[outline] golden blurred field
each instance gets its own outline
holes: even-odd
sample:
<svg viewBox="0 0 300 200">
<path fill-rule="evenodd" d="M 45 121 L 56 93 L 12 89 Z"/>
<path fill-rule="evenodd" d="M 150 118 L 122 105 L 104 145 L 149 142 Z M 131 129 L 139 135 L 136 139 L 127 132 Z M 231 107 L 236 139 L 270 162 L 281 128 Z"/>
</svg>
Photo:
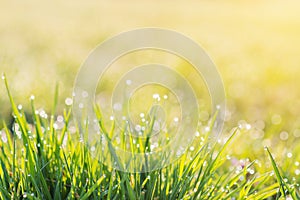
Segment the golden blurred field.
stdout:
<svg viewBox="0 0 300 200">
<path fill-rule="evenodd" d="M 42 1 L 6 1 L 0 0 L 0 72 L 5 72 L 8 78 L 11 89 L 17 103 L 23 104 L 25 108 L 31 94 L 35 94 L 38 107 L 49 109 L 53 101 L 53 93 L 56 81 L 60 83 L 60 103 L 62 109 L 65 98 L 71 95 L 72 87 L 77 71 L 92 49 L 96 47 L 100 42 L 109 37 L 124 31 L 142 27 L 158 27 L 176 30 L 192 38 L 204 47 L 216 64 L 223 79 L 228 99 L 228 122 L 230 126 L 237 124 L 239 120 L 245 120 L 250 123 L 254 123 L 259 119 L 271 124 L 272 118 L 280 115 L 282 121 L 281 128 L 292 132 L 299 127 L 300 98 L 300 55 L 300 22 L 299 1 L 217 1 L 99 1 Z M 4 87 L 4 84 L 0 84 L 0 118 L 8 120 L 10 108 Z"/>
</svg>

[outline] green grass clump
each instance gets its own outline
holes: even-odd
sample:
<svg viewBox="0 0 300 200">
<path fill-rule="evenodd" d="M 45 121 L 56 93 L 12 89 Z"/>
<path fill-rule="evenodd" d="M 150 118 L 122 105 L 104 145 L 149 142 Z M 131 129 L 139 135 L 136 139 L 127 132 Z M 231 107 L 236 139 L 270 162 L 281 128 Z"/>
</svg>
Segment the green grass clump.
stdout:
<svg viewBox="0 0 300 200">
<path fill-rule="evenodd" d="M 71 126 L 71 108 L 67 107 L 64 111 L 63 118 L 63 124 L 59 129 L 55 117 L 58 92 L 56 92 L 53 109 L 50 117 L 37 111 L 34 105 L 34 98 L 31 98 L 32 119 L 33 123 L 29 123 L 23 110 L 15 104 L 8 88 L 7 82 L 4 76 L 5 83 L 13 112 L 14 122 L 11 130 L 4 124 L 4 128 L 1 134 L 0 149 L 0 195 L 1 199 L 289 199 L 299 199 L 294 184 L 290 184 L 285 180 L 269 150 L 267 151 L 274 169 L 275 177 L 272 172 L 255 173 L 256 160 L 245 165 L 240 165 L 230 170 L 230 161 L 225 153 L 235 135 L 239 132 L 238 128 L 233 129 L 232 133 L 228 140 L 223 144 L 218 143 L 212 144 L 208 142 L 209 132 L 205 133 L 199 129 L 200 135 L 193 142 L 194 149 L 189 151 L 176 162 L 165 168 L 149 172 L 139 173 L 129 173 L 111 169 L 90 155 L 89 149 L 82 140 L 76 124 Z M 98 120 L 101 128 L 101 119 Z M 101 129 L 102 133 L 106 131 Z"/>
</svg>

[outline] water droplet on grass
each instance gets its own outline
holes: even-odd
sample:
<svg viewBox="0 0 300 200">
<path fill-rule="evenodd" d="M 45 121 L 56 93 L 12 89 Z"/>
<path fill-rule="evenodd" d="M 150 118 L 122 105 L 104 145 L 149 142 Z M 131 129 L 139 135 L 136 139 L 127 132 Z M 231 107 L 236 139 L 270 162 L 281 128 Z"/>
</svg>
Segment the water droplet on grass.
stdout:
<svg viewBox="0 0 300 200">
<path fill-rule="evenodd" d="M 65 104 L 68 106 L 70 106 L 74 103 L 73 102 L 72 98 L 67 98 L 65 100 Z"/>
<path fill-rule="evenodd" d="M 0 134 L 1 136 L 3 143 L 7 143 L 8 140 L 6 134 L 4 132 L 2 134 Z M 0 132 L 1 133 L 1 132 Z"/>
<path fill-rule="evenodd" d="M 251 125 L 250 124 L 246 124 L 246 127 L 244 127 L 248 130 L 250 130 L 251 129 Z"/>
<path fill-rule="evenodd" d="M 56 131 L 58 129 L 58 125 L 59 124 L 55 123 L 54 122 L 53 127 Z"/>
<path fill-rule="evenodd" d="M 289 136 L 289 134 L 285 131 L 284 131 L 280 133 L 280 139 L 285 141 L 288 140 Z"/>
<path fill-rule="evenodd" d="M 79 107 L 81 110 L 84 106 L 83 103 L 79 103 Z"/>
<path fill-rule="evenodd" d="M 140 117 L 143 118 L 145 117 L 145 114 L 144 113 L 140 113 Z"/>
<path fill-rule="evenodd" d="M 160 101 L 160 95 L 156 93 L 154 94 L 153 94 L 152 98 L 153 96 L 153 100 L 154 98 L 156 101 Z"/>
<path fill-rule="evenodd" d="M 20 110 L 22 110 L 22 105 L 20 103 L 18 106 L 19 111 Z"/>
<path fill-rule="evenodd" d="M 132 83 L 132 81 L 130 80 L 126 80 L 126 85 L 131 85 Z"/>
<path fill-rule="evenodd" d="M 208 126 L 206 126 L 205 129 L 206 132 L 209 132 L 210 131 L 210 127 Z"/>
<path fill-rule="evenodd" d="M 64 120 L 63 116 L 59 115 L 57 118 L 58 123 L 59 122 L 63 122 Z"/>
<path fill-rule="evenodd" d="M 87 98 L 89 95 L 87 91 L 83 91 L 82 93 L 82 97 L 85 98 Z"/>
<path fill-rule="evenodd" d="M 137 132 L 141 131 L 141 126 L 140 125 L 136 125 L 135 128 L 135 129 Z"/>
</svg>

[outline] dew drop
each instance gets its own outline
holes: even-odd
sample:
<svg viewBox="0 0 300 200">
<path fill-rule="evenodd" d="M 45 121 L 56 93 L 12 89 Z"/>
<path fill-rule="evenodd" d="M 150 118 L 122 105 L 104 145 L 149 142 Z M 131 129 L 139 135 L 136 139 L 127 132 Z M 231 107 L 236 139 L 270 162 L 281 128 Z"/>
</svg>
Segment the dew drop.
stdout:
<svg viewBox="0 0 300 200">
<path fill-rule="evenodd" d="M 251 129 L 251 125 L 250 124 L 246 124 L 246 127 L 244 127 L 248 130 L 250 130 Z"/>
<path fill-rule="evenodd" d="M 126 84 L 129 85 L 133 84 L 132 83 L 132 81 L 130 80 L 126 80 Z"/>
<path fill-rule="evenodd" d="M 57 118 L 58 123 L 59 122 L 63 122 L 64 120 L 63 116 L 59 115 Z"/>
<path fill-rule="evenodd" d="M 284 131 L 280 133 L 280 139 L 285 141 L 288 140 L 289 136 L 289 134 L 285 131 Z"/>
<path fill-rule="evenodd" d="M 158 101 L 160 101 L 160 95 L 156 93 L 155 94 L 154 93 L 152 97 L 154 97 L 152 98 Z"/>
<path fill-rule="evenodd" d="M 143 118 L 145 117 L 145 114 L 144 113 L 140 113 L 140 117 Z"/>
<path fill-rule="evenodd" d="M 53 127 L 56 131 L 59 127 L 57 123 L 54 123 L 53 126 Z"/>
<path fill-rule="evenodd" d="M 3 143 L 7 143 L 8 140 L 6 134 L 4 133 L 2 134 L 0 134 L 1 135 L 3 136 L 1 136 Z M 0 133 L 1 133 L 1 132 L 0 131 Z"/>
<path fill-rule="evenodd" d="M 87 91 L 83 91 L 82 93 L 82 97 L 85 98 L 89 97 L 88 96 L 88 92 Z"/>
<path fill-rule="evenodd" d="M 206 126 L 205 129 L 206 132 L 209 132 L 210 131 L 210 127 L 208 126 Z"/>
<path fill-rule="evenodd" d="M 67 98 L 65 100 L 65 104 L 68 106 L 70 106 L 74 103 L 73 102 L 72 98 Z"/>
<path fill-rule="evenodd" d="M 136 125 L 135 128 L 135 129 L 137 132 L 141 131 L 141 126 L 140 125 Z"/>
<path fill-rule="evenodd" d="M 91 149 L 92 152 L 96 151 L 95 150 L 95 146 L 92 146 Z"/>
</svg>

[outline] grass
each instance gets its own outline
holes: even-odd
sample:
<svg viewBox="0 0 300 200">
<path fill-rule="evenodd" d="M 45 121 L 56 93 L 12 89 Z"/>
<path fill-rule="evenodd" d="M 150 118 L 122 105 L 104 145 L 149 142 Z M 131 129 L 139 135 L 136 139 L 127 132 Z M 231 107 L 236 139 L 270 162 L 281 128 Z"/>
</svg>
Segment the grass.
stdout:
<svg viewBox="0 0 300 200">
<path fill-rule="evenodd" d="M 280 170 L 268 148 L 266 148 L 266 154 L 269 158 L 273 167 L 273 171 L 267 171 L 257 170 L 258 166 L 257 160 L 250 161 L 246 160 L 243 164 L 233 165 L 230 156 L 226 153 L 227 149 L 231 148 L 235 138 L 243 132 L 243 128 L 234 128 L 225 143 L 221 142 L 209 143 L 207 136 L 211 133 L 199 128 L 200 135 L 193 142 L 194 149 L 186 153 L 176 162 L 162 169 L 143 173 L 131 173 L 119 171 L 109 168 L 91 156 L 89 149 L 84 141 L 80 140 L 81 136 L 76 128 L 76 124 L 72 125 L 71 114 L 71 107 L 66 106 L 63 116 L 63 124 L 59 129 L 55 119 L 56 107 L 58 96 L 58 86 L 56 89 L 52 111 L 49 118 L 46 114 L 36 110 L 33 95 L 30 99 L 32 114 L 32 123 L 28 123 L 27 116 L 20 106 L 16 105 L 8 87 L 7 80 L 5 76 L 3 77 L 13 112 L 14 122 L 12 129 L 5 124 L 1 134 L 0 146 L 1 150 L 0 159 L 0 195 L 1 199 L 140 199 L 299 199 L 299 186 L 294 179 L 293 183 L 286 178 L 285 172 Z M 112 136 L 101 124 L 101 118 L 98 114 L 101 132 L 111 139 Z"/>
</svg>

